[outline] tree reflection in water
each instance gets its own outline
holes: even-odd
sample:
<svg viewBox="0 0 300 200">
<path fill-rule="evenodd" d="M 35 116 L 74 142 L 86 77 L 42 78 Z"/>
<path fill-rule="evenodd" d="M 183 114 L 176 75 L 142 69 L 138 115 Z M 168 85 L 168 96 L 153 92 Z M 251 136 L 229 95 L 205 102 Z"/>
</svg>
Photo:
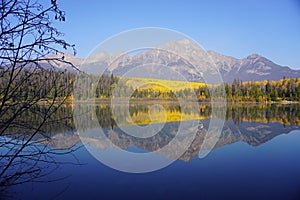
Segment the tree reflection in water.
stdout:
<svg viewBox="0 0 300 200">
<path fill-rule="evenodd" d="M 148 152 L 152 152 L 167 145 L 174 137 L 178 130 L 178 126 L 180 122 L 180 117 L 184 115 L 184 119 L 197 121 L 199 125 L 196 136 L 190 146 L 179 159 L 187 162 L 198 155 L 202 143 L 207 133 L 206 132 L 211 116 L 211 106 L 208 104 L 199 104 L 200 113 L 195 113 L 191 110 L 187 109 L 182 109 L 175 103 L 167 103 L 163 105 L 167 113 L 167 121 L 162 130 L 157 134 L 148 138 L 137 138 L 123 132 L 118 126 L 130 126 L 132 123 L 136 123 L 142 126 L 148 124 L 150 120 L 149 115 L 150 105 L 141 103 L 130 104 L 129 112 L 133 122 L 125 121 L 127 116 L 123 116 L 124 121 L 117 125 L 112 114 L 110 104 L 100 104 L 95 106 L 96 116 L 108 139 L 115 145 L 122 149 L 127 150 L 132 146 Z M 47 176 L 58 167 L 66 163 L 56 161 L 56 155 L 73 153 L 74 150 L 80 146 L 81 140 L 74 130 L 74 125 L 72 115 L 72 104 L 60 107 L 52 118 L 46 123 L 43 126 L 40 133 L 36 135 L 26 150 L 14 163 L 15 169 L 21 169 L 10 181 L 15 184 L 20 184 L 30 181 L 48 181 Z M 228 105 L 226 115 L 226 123 L 223 128 L 221 136 L 214 148 L 215 148 L 241 141 L 253 146 L 258 146 L 281 134 L 288 133 L 293 130 L 299 129 L 300 119 L 299 104 L 293 104 L 286 105 L 280 104 L 257 104 L 241 105 Z M 5 136 L 1 136 L 1 166 L 5 165 L 5 155 L 13 151 L 15 145 L 22 145 L 22 140 L 30 135 L 30 134 L 16 126 L 7 130 Z M 82 120 L 81 123 L 86 123 L 91 131 L 88 137 L 82 139 L 98 149 L 104 149 L 101 145 L 101 138 L 97 138 L 92 131 L 98 131 L 96 127 L 89 126 L 89 121 Z M 39 124 L 42 119 L 37 116 L 35 112 L 31 112 L 27 111 L 22 119 L 30 122 Z M 40 110 L 47 109 L 43 105 L 35 108 Z M 83 107 L 94 106 L 93 104 L 84 104 Z M 124 111 L 120 110 L 119 114 L 124 115 Z M 14 113 L 6 113 L 6 115 L 10 115 Z M 81 163 L 75 160 L 75 164 Z M 33 161 L 35 163 L 33 168 L 32 166 Z M 2 182 L 6 180 L 2 178 Z"/>
</svg>

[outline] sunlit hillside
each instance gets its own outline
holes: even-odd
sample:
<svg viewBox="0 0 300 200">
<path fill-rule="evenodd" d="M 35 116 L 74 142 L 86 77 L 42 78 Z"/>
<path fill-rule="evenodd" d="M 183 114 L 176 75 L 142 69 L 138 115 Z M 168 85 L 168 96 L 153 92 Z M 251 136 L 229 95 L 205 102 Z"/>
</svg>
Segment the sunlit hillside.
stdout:
<svg viewBox="0 0 300 200">
<path fill-rule="evenodd" d="M 145 78 L 122 78 L 126 81 L 126 85 L 135 89 L 143 90 L 150 89 L 157 91 L 166 92 L 171 90 L 175 92 L 176 91 L 178 91 L 190 88 L 191 89 L 198 89 L 199 87 L 203 87 L 207 86 L 207 84 L 199 82 L 180 81 L 168 80 L 155 79 Z"/>
</svg>

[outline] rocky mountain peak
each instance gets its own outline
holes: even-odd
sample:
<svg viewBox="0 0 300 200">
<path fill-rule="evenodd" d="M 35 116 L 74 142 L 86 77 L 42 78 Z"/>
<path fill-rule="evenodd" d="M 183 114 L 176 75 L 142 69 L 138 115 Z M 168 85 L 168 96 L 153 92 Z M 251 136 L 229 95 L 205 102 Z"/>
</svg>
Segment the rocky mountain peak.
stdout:
<svg viewBox="0 0 300 200">
<path fill-rule="evenodd" d="M 225 82 L 232 82 L 236 77 L 244 81 L 277 80 L 281 79 L 284 76 L 293 78 L 300 77 L 300 70 L 293 70 L 288 67 L 284 67 L 274 63 L 266 58 L 258 54 L 252 54 L 243 59 L 239 59 L 221 54 L 214 51 L 208 51 L 200 50 L 195 42 L 185 39 L 182 40 L 168 42 L 160 46 L 140 52 L 134 55 L 132 55 L 122 52 L 113 53 L 113 54 L 105 52 L 100 52 L 91 56 L 85 60 L 85 65 L 92 72 L 94 68 L 100 67 L 105 68 L 109 67 L 109 70 L 117 75 L 121 75 L 126 71 L 134 67 L 147 63 L 156 63 L 168 66 L 181 73 L 184 73 L 187 78 L 188 76 L 190 81 L 195 81 L 199 80 L 199 76 L 195 76 L 196 72 L 191 64 L 199 65 L 201 71 L 206 72 L 211 69 L 204 64 L 207 62 L 207 56 L 208 54 L 218 68 Z M 65 60 L 77 65 L 82 63 L 83 59 L 77 58 L 70 54 L 65 54 Z"/>
<path fill-rule="evenodd" d="M 252 54 L 246 57 L 248 58 L 245 59 L 251 59 L 252 60 L 262 58 L 264 58 L 258 54 Z"/>
</svg>

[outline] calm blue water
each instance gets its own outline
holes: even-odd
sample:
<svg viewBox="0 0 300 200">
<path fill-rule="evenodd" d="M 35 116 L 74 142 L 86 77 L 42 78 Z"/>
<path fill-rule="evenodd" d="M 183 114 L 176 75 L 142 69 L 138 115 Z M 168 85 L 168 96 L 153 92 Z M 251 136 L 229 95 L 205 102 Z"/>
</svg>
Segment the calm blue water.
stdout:
<svg viewBox="0 0 300 200">
<path fill-rule="evenodd" d="M 196 199 L 300 199 L 300 129 L 284 134 L 280 134 L 272 139 L 258 146 L 252 146 L 244 142 L 236 142 L 215 148 L 208 156 L 203 159 L 195 157 L 187 162 L 178 160 L 166 168 L 154 172 L 142 174 L 132 174 L 120 172 L 103 165 L 92 156 L 88 152 L 84 147 L 79 149 L 74 154 L 82 165 L 65 164 L 61 166 L 50 175 L 52 179 L 69 176 L 62 180 L 44 183 L 29 183 L 12 188 L 10 191 L 14 199 L 127 199 L 185 199 L 189 198 Z M 74 157 L 71 155 L 67 155 L 56 158 L 64 162 L 69 161 L 74 162 Z M 129 151 L 140 151 L 136 146 L 130 146 Z"/>
</svg>

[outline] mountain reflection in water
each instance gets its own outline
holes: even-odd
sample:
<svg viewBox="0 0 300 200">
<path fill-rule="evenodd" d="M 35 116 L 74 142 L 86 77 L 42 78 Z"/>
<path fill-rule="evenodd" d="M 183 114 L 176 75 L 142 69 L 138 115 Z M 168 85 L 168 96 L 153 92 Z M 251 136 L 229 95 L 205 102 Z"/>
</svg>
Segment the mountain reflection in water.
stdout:
<svg viewBox="0 0 300 200">
<path fill-rule="evenodd" d="M 110 104 L 82 104 L 83 108 L 95 107 L 96 116 L 105 135 L 113 144 L 124 150 L 129 150 L 132 146 L 144 151 L 152 152 L 167 145 L 175 136 L 182 119 L 187 120 L 192 120 L 198 125 L 196 135 L 191 145 L 179 159 L 187 162 L 198 155 L 202 143 L 206 135 L 211 116 L 212 109 L 210 104 L 199 104 L 199 109 L 189 109 L 185 106 L 183 110 L 177 103 L 166 103 L 162 104 L 165 110 L 158 109 L 151 113 L 151 117 L 157 119 L 155 123 L 160 124 L 159 120 L 162 114 L 166 114 L 165 118 L 166 122 L 160 132 L 153 136 L 148 138 L 138 138 L 125 133 L 119 128 L 122 126 L 131 126 L 132 124 L 147 125 L 151 120 L 149 113 L 152 104 L 140 103 L 130 104 L 129 111 L 132 121 L 128 120 L 128 117 L 122 109 L 117 113 L 119 118 L 123 119 L 118 126 L 114 119 L 117 117 L 112 115 Z M 226 111 L 226 121 L 219 139 L 214 148 L 216 148 L 237 142 L 245 142 L 253 146 L 258 146 L 268 141 L 281 134 L 286 134 L 293 130 L 299 129 L 300 119 L 299 104 L 253 104 L 245 105 L 240 104 L 236 105 L 228 105 Z M 86 124 L 88 128 L 88 136 L 80 138 L 74 130 L 74 125 L 72 117 L 72 105 L 66 105 L 58 110 L 56 117 L 62 119 L 60 123 L 54 124 L 49 124 L 43 128 L 49 132 L 49 138 L 46 144 L 58 149 L 65 149 L 82 142 L 86 143 L 100 149 L 104 150 L 106 147 L 102 145 L 101 140 L 104 138 L 99 138 L 96 130 L 100 127 L 95 127 L 83 118 L 80 122 Z M 27 113 L 27 120 L 33 118 L 38 121 L 38 117 L 31 114 Z M 9 129 L 10 133 L 19 131 Z M 172 155 L 168 158 L 172 159 Z M 36 139 L 38 141 L 38 135 Z"/>
</svg>

